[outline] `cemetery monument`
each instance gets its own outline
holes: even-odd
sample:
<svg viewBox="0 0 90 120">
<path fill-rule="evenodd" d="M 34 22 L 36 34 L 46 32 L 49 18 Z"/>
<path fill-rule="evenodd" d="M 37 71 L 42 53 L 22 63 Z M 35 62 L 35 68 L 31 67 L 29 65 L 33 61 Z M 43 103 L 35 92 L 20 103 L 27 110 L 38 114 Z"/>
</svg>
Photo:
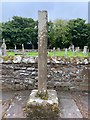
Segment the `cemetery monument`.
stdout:
<svg viewBox="0 0 90 120">
<path fill-rule="evenodd" d="M 32 117 L 36 118 L 34 117 L 40 117 L 38 118 L 45 117 L 53 117 L 53 118 L 57 116 L 58 116 L 59 110 L 59 105 L 56 91 L 54 90 L 48 90 L 47 87 L 47 37 L 48 33 L 47 26 L 48 28 L 47 23 L 47 11 L 38 11 L 38 54 L 39 52 L 38 59 L 38 90 L 32 90 L 32 91 L 29 98 L 27 103 L 26 110 L 27 116 L 32 118 Z"/>
<path fill-rule="evenodd" d="M 6 55 L 6 47 L 5 40 L 3 38 L 3 43 L 1 47 L 2 51 L 2 55 Z"/>
<path fill-rule="evenodd" d="M 16 55 L 17 51 L 16 49 L 17 49 L 15 44 L 14 52 Z"/>
<path fill-rule="evenodd" d="M 22 44 L 22 52 L 23 56 L 25 53 L 24 48 L 24 44 Z"/>
<path fill-rule="evenodd" d="M 83 53 L 85 55 L 87 55 L 87 52 L 88 46 L 84 46 Z"/>
</svg>

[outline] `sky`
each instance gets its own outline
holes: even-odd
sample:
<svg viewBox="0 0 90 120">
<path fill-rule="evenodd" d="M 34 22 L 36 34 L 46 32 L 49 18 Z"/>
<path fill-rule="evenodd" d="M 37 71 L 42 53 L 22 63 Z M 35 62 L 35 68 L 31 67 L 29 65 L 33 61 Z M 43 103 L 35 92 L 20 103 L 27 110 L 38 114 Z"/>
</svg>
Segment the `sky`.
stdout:
<svg viewBox="0 0 90 120">
<path fill-rule="evenodd" d="M 87 22 L 88 20 L 88 2 L 2 2 L 2 6 L 1 7 L 2 9 L 1 14 L 2 12 L 2 17 L 0 17 L 0 21 L 7 22 L 5 21 L 11 20 L 13 16 L 19 16 L 23 17 L 32 18 L 35 20 L 39 19 L 38 18 L 38 10 L 47 10 L 48 12 L 48 20 L 52 20 L 52 21 L 56 19 L 64 19 L 68 20 L 71 19 L 82 18 L 86 20 Z"/>
</svg>

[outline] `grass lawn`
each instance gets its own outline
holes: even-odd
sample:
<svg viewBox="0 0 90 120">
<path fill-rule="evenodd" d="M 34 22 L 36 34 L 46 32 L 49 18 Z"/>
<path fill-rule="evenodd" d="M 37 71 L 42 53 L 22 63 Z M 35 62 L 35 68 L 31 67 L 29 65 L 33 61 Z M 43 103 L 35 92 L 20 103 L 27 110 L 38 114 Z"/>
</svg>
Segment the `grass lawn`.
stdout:
<svg viewBox="0 0 90 120">
<path fill-rule="evenodd" d="M 65 56 L 65 52 L 63 51 L 57 51 L 55 52 L 50 52 L 49 51 L 48 56 Z M 76 57 L 76 56 L 80 57 L 84 57 L 83 53 L 82 52 L 74 53 L 74 54 L 70 51 L 68 51 L 67 54 L 68 57 Z M 26 52 L 26 55 L 29 56 L 38 56 L 38 52 Z M 7 52 L 7 55 L 14 56 L 15 55 L 14 52 Z M 90 52 L 86 55 L 89 56 L 90 56 Z M 18 53 L 18 55 L 19 55 L 19 54 Z"/>
</svg>

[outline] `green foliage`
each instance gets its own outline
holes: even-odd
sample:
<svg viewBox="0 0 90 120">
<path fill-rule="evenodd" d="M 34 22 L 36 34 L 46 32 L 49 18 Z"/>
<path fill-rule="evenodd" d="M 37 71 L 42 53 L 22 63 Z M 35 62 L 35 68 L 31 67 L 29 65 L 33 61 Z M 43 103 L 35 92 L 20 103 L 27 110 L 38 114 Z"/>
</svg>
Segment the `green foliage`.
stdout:
<svg viewBox="0 0 90 120">
<path fill-rule="evenodd" d="M 26 44 L 27 42 L 31 42 L 33 45 L 34 47 L 34 44 L 36 48 L 37 36 L 37 21 L 36 23 L 33 19 L 29 18 L 24 18 L 16 16 L 14 16 L 12 20 L 5 23 L 3 23 L 2 36 L 6 41 L 6 42 L 8 46 L 12 46 L 12 48 L 15 44 L 17 45 Z"/>
<path fill-rule="evenodd" d="M 90 24 L 86 23 L 85 20 L 78 18 L 77 19 L 69 20 L 70 21 L 65 20 L 57 19 L 54 21 L 53 22 L 51 21 L 48 22 L 48 48 L 50 49 L 54 47 L 57 48 L 67 48 L 72 44 L 74 44 L 75 47 L 77 47 L 79 46 L 82 50 L 85 45 L 89 45 L 88 46 L 90 52 Z M 38 41 L 38 21 L 35 21 L 31 18 L 24 18 L 16 16 L 14 16 L 11 21 L 6 22 L 4 23 L 0 23 L 0 39 L 3 38 L 5 39 L 7 46 L 7 48 L 14 48 L 15 43 L 20 49 L 21 44 L 25 44 L 29 43 L 33 45 L 31 46 L 36 49 L 37 49 L 38 45 L 37 43 Z"/>
<path fill-rule="evenodd" d="M 71 19 L 68 23 L 68 26 L 67 27 L 69 28 L 69 32 L 68 30 L 69 34 L 68 38 L 71 39 L 71 43 L 75 45 L 76 48 L 78 46 L 83 49 L 84 46 L 87 45 L 87 41 L 88 43 L 87 39 L 88 35 L 86 34 L 88 33 L 87 26 L 85 22 L 85 20 L 79 18 L 72 20 Z"/>
<path fill-rule="evenodd" d="M 89 42 L 87 42 L 89 50 L 90 53 L 90 23 L 88 23 L 87 26 L 87 36 L 88 34 L 87 41 Z"/>
</svg>

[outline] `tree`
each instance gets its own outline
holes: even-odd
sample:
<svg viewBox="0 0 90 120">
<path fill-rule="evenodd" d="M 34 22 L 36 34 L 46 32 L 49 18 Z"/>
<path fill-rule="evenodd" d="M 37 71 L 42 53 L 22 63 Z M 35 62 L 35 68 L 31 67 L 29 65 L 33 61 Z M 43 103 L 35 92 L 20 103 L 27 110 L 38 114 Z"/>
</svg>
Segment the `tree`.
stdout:
<svg viewBox="0 0 90 120">
<path fill-rule="evenodd" d="M 83 48 L 86 44 L 87 46 L 87 36 L 88 38 L 87 31 L 88 33 L 87 29 L 87 25 L 85 24 L 85 20 L 79 18 L 75 19 L 69 21 L 67 27 L 68 25 L 69 32 L 68 30 L 69 34 L 68 38 L 72 40 L 69 41 L 72 41 L 70 42 L 76 46 L 74 47 L 80 46 L 78 47 Z"/>
<path fill-rule="evenodd" d="M 48 48 L 53 48 L 55 44 L 54 35 L 53 23 L 54 22 L 50 21 L 48 23 Z"/>
<path fill-rule="evenodd" d="M 48 22 L 48 48 L 54 48 L 52 47 L 58 48 L 58 47 L 62 49 L 63 48 L 67 48 L 72 44 L 74 44 L 75 47 L 79 47 L 78 46 L 83 49 L 83 47 L 87 44 L 90 49 L 90 24 L 87 24 L 84 19 L 76 18 L 78 19 L 69 20 L 69 21 L 58 19 L 57 19 L 54 21 L 53 22 L 51 21 Z M 26 48 L 27 47 L 27 43 L 32 44 L 32 48 L 38 48 L 38 21 L 35 21 L 31 18 L 24 18 L 16 16 L 14 16 L 10 21 L 0 24 L 0 35 L 1 39 L 4 38 L 8 48 L 14 48 L 15 43 L 18 47 L 19 49 L 21 46 L 21 44 L 25 44 Z"/>
<path fill-rule="evenodd" d="M 62 20 L 56 19 L 58 20 L 55 20 L 53 24 L 55 25 L 53 25 L 54 33 L 55 47 L 57 48 L 58 47 L 62 48 L 66 46 L 67 46 L 68 40 L 66 35 L 67 27 L 66 28 L 67 24 L 67 21 L 66 20 Z"/>
<path fill-rule="evenodd" d="M 16 16 L 14 16 L 11 21 L 9 21 L 5 23 L 3 23 L 2 36 L 6 41 L 6 43 L 7 45 L 12 47 L 16 44 L 20 46 L 22 44 L 26 44 L 27 42 L 31 42 L 33 45 L 34 47 L 34 43 L 36 47 L 36 45 L 35 41 L 37 41 L 37 29 L 36 25 L 37 27 L 37 22 L 36 22 L 31 18 L 24 18 Z"/>
<path fill-rule="evenodd" d="M 90 23 L 88 23 L 87 26 L 87 33 L 88 37 L 87 40 L 88 42 L 87 43 L 89 50 L 90 53 Z"/>
</svg>

